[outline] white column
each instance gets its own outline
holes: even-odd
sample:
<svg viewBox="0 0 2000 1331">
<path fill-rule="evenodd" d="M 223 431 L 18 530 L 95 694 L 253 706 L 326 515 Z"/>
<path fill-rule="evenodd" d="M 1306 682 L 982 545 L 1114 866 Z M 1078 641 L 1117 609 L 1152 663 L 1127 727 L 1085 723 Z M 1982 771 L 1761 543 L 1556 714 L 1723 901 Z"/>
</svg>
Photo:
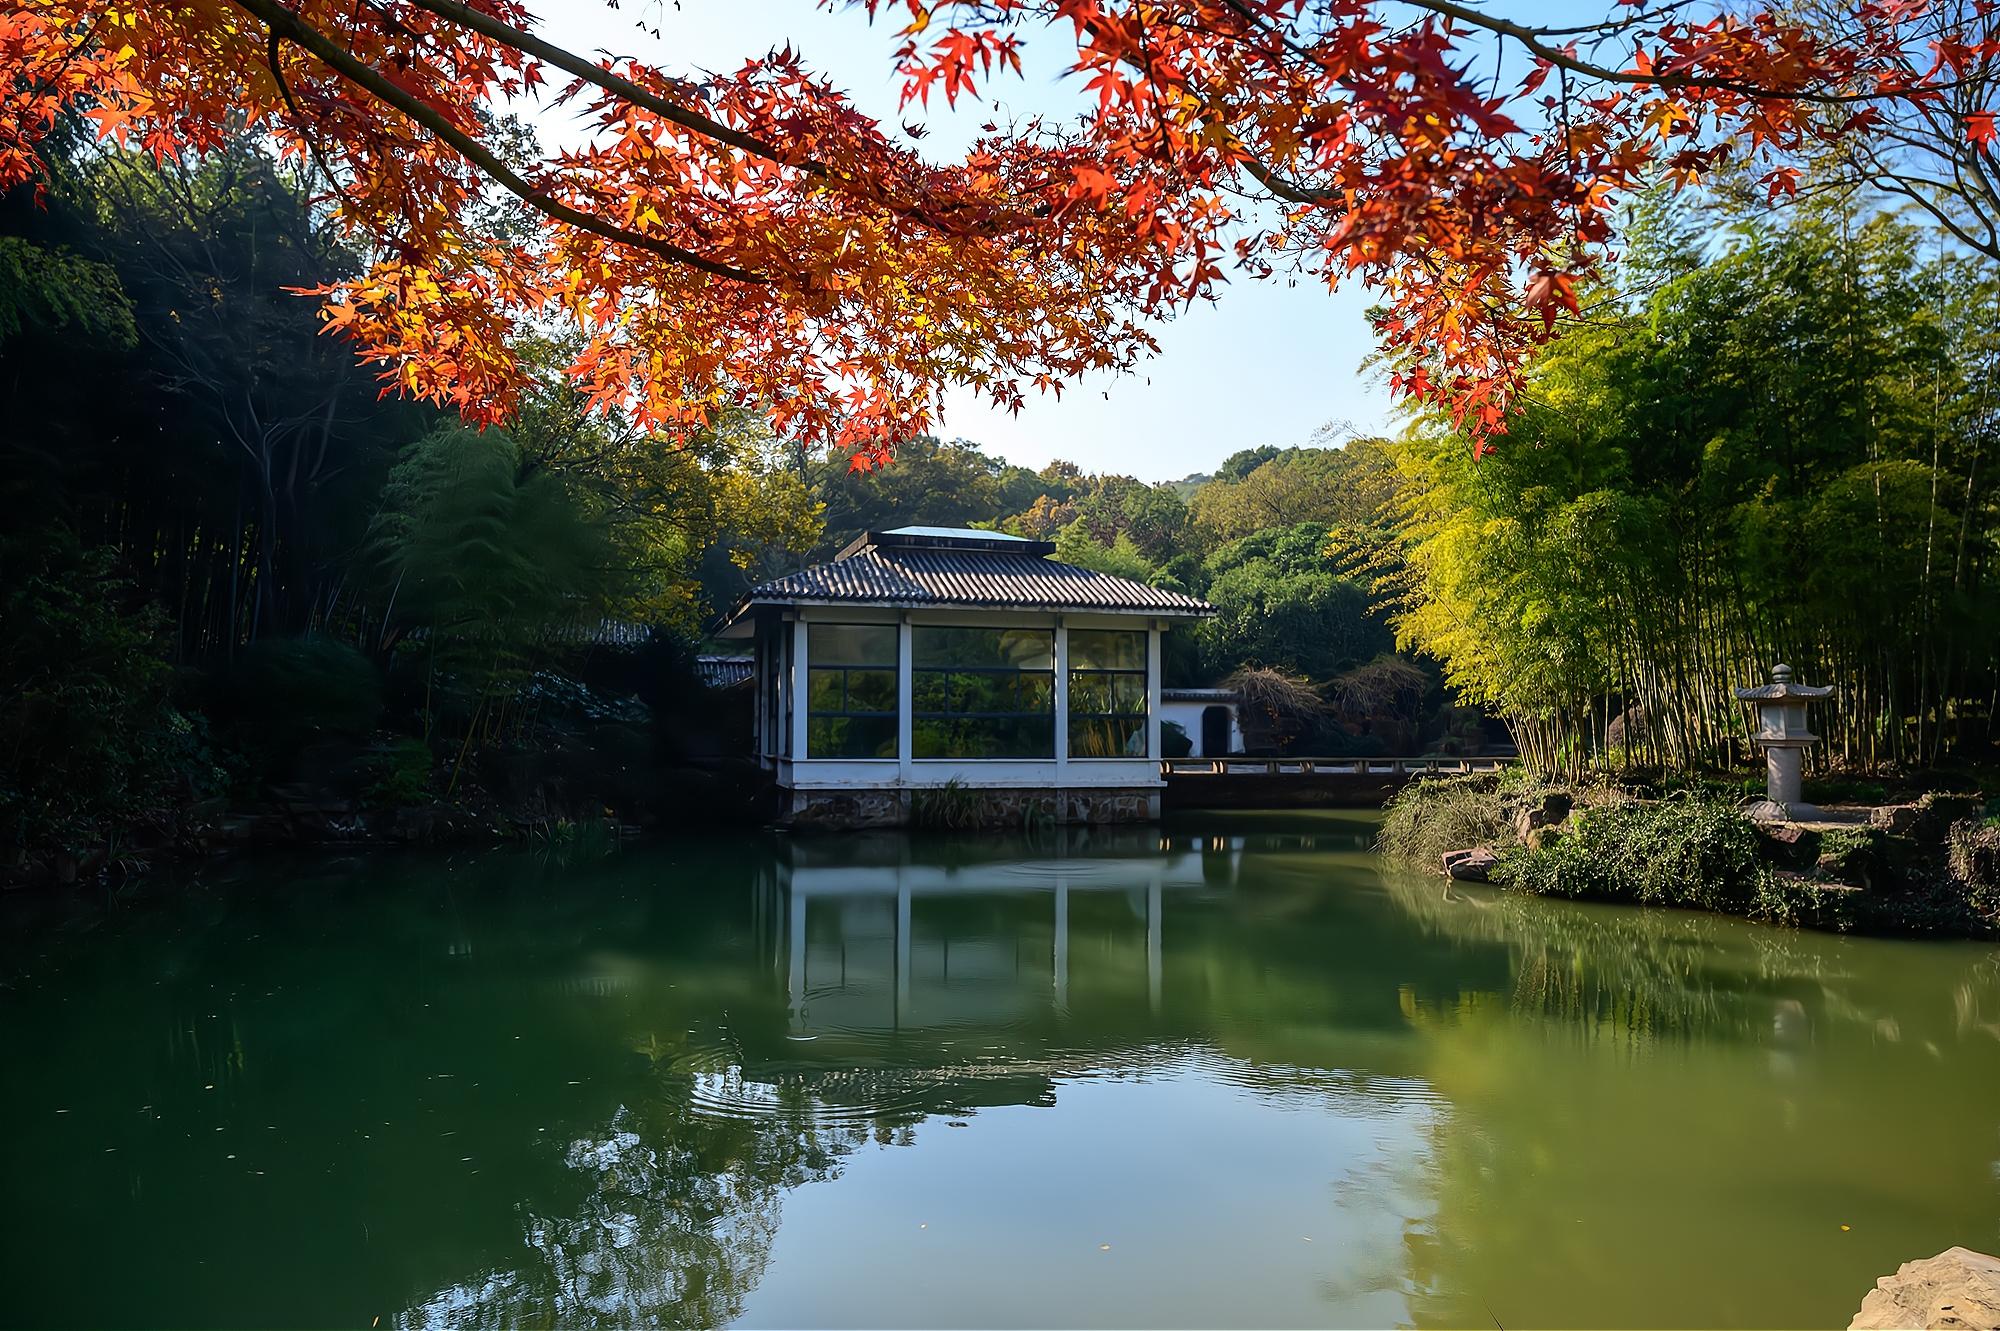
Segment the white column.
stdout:
<svg viewBox="0 0 2000 1331">
<path fill-rule="evenodd" d="M 909 1009 L 911 933 L 911 892 L 905 872 L 899 868 L 896 914 L 895 977 L 895 998 L 896 1028 L 902 1029 Z"/>
<path fill-rule="evenodd" d="M 806 957 L 806 902 L 804 896 L 794 890 L 789 895 L 788 1014 L 791 1032 L 798 1033 L 803 1030 L 805 1010 Z"/>
<path fill-rule="evenodd" d="M 1056 786 L 1059 791 L 1067 788 L 1069 783 L 1067 770 L 1069 759 L 1068 724 L 1069 708 L 1069 646 L 1067 625 L 1063 617 L 1057 616 L 1054 637 L 1054 693 L 1055 725 L 1054 750 L 1056 773 Z"/>
<path fill-rule="evenodd" d="M 1058 876 L 1055 889 L 1055 907 L 1053 961 L 1053 982 L 1056 1008 L 1060 1012 L 1067 1012 L 1067 993 L 1069 961 L 1069 890 L 1066 878 Z"/>
<path fill-rule="evenodd" d="M 1147 962 L 1149 1010 L 1155 1014 L 1160 1011 L 1162 986 L 1162 884 L 1156 873 L 1147 890 Z"/>
<path fill-rule="evenodd" d="M 766 649 L 767 635 L 761 623 L 756 626 L 753 635 L 753 663 L 754 683 L 753 688 L 754 708 L 752 734 L 753 754 L 760 762 L 767 749 L 765 740 L 768 678 Z"/>
<path fill-rule="evenodd" d="M 906 786 L 911 783 L 913 772 L 913 678 L 912 670 L 913 652 L 913 631 L 907 611 L 899 616 L 898 628 L 897 693 L 899 780 Z"/>
<path fill-rule="evenodd" d="M 1162 627 L 1160 621 L 1152 621 L 1147 630 L 1147 680 L 1148 692 L 1147 757 L 1156 762 L 1161 756 L 1160 690 L 1161 686 Z"/>
<path fill-rule="evenodd" d="M 807 624 L 803 618 L 796 618 L 790 626 L 792 637 L 792 663 L 788 682 L 791 706 L 791 756 L 794 761 L 801 761 L 808 757 L 807 747 L 809 684 L 807 652 L 808 635 Z"/>
</svg>

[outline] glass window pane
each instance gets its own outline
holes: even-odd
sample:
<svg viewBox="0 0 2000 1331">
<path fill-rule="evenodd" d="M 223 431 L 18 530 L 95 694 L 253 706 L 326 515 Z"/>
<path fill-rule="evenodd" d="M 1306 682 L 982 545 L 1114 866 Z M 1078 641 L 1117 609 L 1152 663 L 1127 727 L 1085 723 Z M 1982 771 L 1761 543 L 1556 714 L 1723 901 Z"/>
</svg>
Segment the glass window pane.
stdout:
<svg viewBox="0 0 2000 1331">
<path fill-rule="evenodd" d="M 1069 707 L 1072 714 L 1106 713 L 1112 710 L 1110 680 L 1115 677 L 1094 673 L 1072 674 L 1069 687 Z"/>
<path fill-rule="evenodd" d="M 1078 672 L 1071 675 L 1069 694 L 1070 711 L 1074 714 L 1111 714 L 1146 715 L 1148 699 L 1145 676 L 1091 672 Z"/>
<path fill-rule="evenodd" d="M 1078 758 L 1146 757 L 1147 725 L 1142 717 L 1072 717 L 1069 728 L 1069 745 L 1071 757 Z"/>
<path fill-rule="evenodd" d="M 894 670 L 873 670 L 853 669 L 847 671 L 847 696 L 845 710 L 852 712 L 894 712 L 896 708 L 896 674 Z"/>
<path fill-rule="evenodd" d="M 894 758 L 896 750 L 896 718 L 892 716 L 870 716 L 848 717 L 812 717 L 808 723 L 808 755 L 813 758 Z"/>
<path fill-rule="evenodd" d="M 1072 669 L 1141 670 L 1146 669 L 1146 644 L 1144 631 L 1072 629 L 1068 635 L 1069 659 Z"/>
<path fill-rule="evenodd" d="M 915 666 L 942 668 L 960 667 L 1047 670 L 1053 668 L 1053 631 L 1040 629 L 1008 629 L 965 627 L 916 626 L 913 630 L 912 651 Z"/>
<path fill-rule="evenodd" d="M 1017 677 L 1016 686 L 1017 709 L 1026 712 L 1052 712 L 1054 707 L 1054 681 L 1052 673 L 1027 674 Z"/>
<path fill-rule="evenodd" d="M 1124 675 L 1102 676 L 1108 681 L 1111 695 L 1110 705 L 1103 710 L 1113 713 L 1145 715 L 1147 708 L 1148 694 L 1144 676 Z"/>
<path fill-rule="evenodd" d="M 844 672 L 836 669 L 811 669 L 809 675 L 808 710 L 812 712 L 838 712 L 843 710 L 842 679 Z"/>
<path fill-rule="evenodd" d="M 855 717 L 849 719 L 852 749 L 855 757 L 896 758 L 897 722 L 895 715 Z"/>
<path fill-rule="evenodd" d="M 847 741 L 848 721 L 842 717 L 813 717 L 808 719 L 808 756 L 816 758 L 845 756 L 841 750 Z"/>
<path fill-rule="evenodd" d="M 913 720 L 913 750 L 917 758 L 1045 758 L 1053 756 L 1053 718 L 1041 717 L 928 717 Z"/>
<path fill-rule="evenodd" d="M 914 712 L 940 712 L 958 710 L 954 705 L 951 683 L 952 676 L 941 672 L 915 671 L 912 680 L 912 700 Z"/>
<path fill-rule="evenodd" d="M 897 628 L 893 625 L 815 624 L 808 625 L 808 664 L 813 666 L 856 665 L 894 668 L 897 662 Z"/>
</svg>

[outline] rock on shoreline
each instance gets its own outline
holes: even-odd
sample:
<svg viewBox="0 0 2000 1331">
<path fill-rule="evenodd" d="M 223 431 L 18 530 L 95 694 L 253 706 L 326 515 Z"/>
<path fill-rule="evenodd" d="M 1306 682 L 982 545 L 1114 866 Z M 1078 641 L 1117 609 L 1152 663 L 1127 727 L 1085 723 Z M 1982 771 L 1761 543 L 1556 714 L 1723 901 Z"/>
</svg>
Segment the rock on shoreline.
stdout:
<svg viewBox="0 0 2000 1331">
<path fill-rule="evenodd" d="M 1850 1331 L 1997 1331 L 2000 1327 L 2000 1259 L 1956 1246 L 1935 1257 L 1904 1263 L 1895 1274 L 1879 1279 L 1850 1323 Z"/>
</svg>

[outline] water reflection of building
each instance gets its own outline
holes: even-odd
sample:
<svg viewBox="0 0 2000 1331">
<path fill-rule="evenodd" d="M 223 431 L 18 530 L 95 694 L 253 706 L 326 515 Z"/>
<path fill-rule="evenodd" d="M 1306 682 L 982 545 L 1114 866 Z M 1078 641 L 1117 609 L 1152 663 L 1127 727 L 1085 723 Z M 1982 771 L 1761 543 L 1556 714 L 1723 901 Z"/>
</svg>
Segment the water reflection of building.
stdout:
<svg viewBox="0 0 2000 1331">
<path fill-rule="evenodd" d="M 1158 1010 L 1161 999 L 1163 939 L 1167 916 L 1176 906 L 1225 894 L 1233 888 L 1243 852 L 1242 837 L 1172 837 L 1151 833 L 1082 838 L 1057 847 L 996 844 L 988 857 L 947 860 L 921 857 L 904 838 L 795 842 L 769 868 L 758 892 L 758 909 L 777 973 L 784 975 L 791 1033 L 869 1033 L 1012 1024 L 1069 1011 L 1074 977 L 1089 987 L 1113 986 L 1143 948 L 1143 981 L 1134 973 L 1131 998 Z"/>
</svg>

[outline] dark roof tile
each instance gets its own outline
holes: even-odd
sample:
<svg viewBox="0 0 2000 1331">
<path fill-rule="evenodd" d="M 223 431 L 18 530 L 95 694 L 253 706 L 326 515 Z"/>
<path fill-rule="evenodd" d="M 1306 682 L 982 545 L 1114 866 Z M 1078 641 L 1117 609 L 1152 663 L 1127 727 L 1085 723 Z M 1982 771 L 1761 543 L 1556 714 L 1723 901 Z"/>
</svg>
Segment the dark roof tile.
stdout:
<svg viewBox="0 0 2000 1331">
<path fill-rule="evenodd" d="M 921 547 L 868 546 L 829 562 L 753 587 L 738 612 L 758 604 L 884 604 L 898 606 L 976 607 L 1153 613 L 1178 616 L 1213 615 L 1213 606 L 1195 597 L 1045 558 L 1038 554 Z"/>
</svg>

